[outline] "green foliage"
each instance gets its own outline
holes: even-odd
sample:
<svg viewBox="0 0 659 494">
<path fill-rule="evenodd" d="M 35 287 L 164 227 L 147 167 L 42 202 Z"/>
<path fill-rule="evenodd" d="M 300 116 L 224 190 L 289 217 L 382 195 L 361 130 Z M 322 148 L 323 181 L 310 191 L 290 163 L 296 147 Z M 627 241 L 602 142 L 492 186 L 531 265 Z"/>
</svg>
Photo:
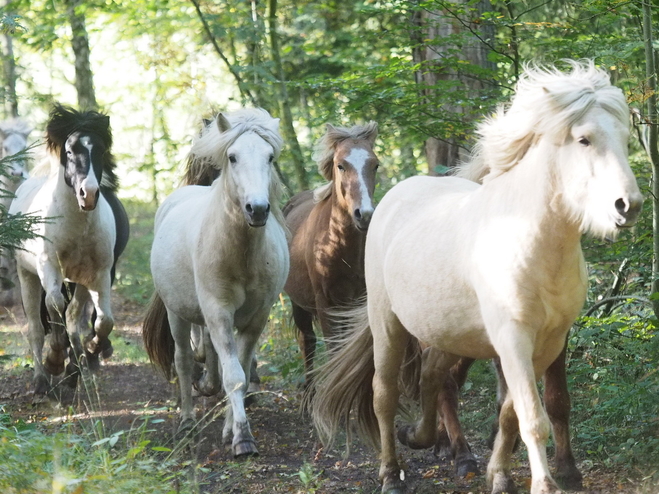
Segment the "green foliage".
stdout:
<svg viewBox="0 0 659 494">
<path fill-rule="evenodd" d="M 171 457 L 163 459 L 163 447 L 153 445 L 149 438 L 150 430 L 146 419 L 136 430 L 120 431 L 94 441 L 95 434 L 75 432 L 72 425 L 65 425 L 54 431 L 46 431 L 37 425 L 15 420 L 0 407 L 0 455 L 3 459 L 0 465 L 0 490 L 7 494 L 32 493 L 117 493 L 134 492 L 159 494 L 196 492 L 196 488 L 187 481 L 180 462 Z M 96 432 L 104 430 L 98 424 L 90 424 Z"/>
</svg>

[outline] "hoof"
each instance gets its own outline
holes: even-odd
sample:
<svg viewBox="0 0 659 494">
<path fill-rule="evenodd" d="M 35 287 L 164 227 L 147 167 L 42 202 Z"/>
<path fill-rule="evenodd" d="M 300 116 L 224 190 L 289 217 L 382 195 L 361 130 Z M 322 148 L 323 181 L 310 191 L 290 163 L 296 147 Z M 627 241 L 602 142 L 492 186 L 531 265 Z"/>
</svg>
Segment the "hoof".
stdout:
<svg viewBox="0 0 659 494">
<path fill-rule="evenodd" d="M 46 395 L 50 392 L 51 387 L 48 378 L 42 375 L 35 377 L 33 382 L 34 386 L 34 395 L 37 396 L 42 397 Z"/>
<path fill-rule="evenodd" d="M 66 373 L 64 378 L 61 383 L 72 389 L 76 388 L 78 380 L 80 373 L 79 367 L 71 362 L 70 361 L 66 368 Z"/>
<path fill-rule="evenodd" d="M 91 372 L 95 373 L 100 370 L 100 360 L 98 354 L 93 354 L 85 351 L 85 362 L 87 367 Z"/>
<path fill-rule="evenodd" d="M 555 474 L 554 478 L 558 485 L 564 489 L 568 490 L 577 491 L 583 490 L 583 479 L 582 475 L 574 465 L 571 465 L 571 467 L 563 469 L 558 469 Z"/>
<path fill-rule="evenodd" d="M 111 342 L 109 338 L 99 339 L 95 337 L 86 341 L 85 346 L 85 350 L 90 353 L 96 355 L 100 354 L 102 358 L 107 359 L 111 357 L 113 353 L 113 348 Z"/>
<path fill-rule="evenodd" d="M 232 446 L 233 452 L 234 457 L 239 458 L 244 457 L 255 456 L 259 455 L 256 445 L 255 441 L 247 439 L 239 442 Z"/>
<path fill-rule="evenodd" d="M 51 351 L 47 355 L 43 365 L 48 373 L 54 376 L 58 376 L 64 372 L 65 368 L 64 362 L 66 358 L 66 351 L 56 352 L 60 354 L 53 357 L 52 353 L 56 353 Z"/>
<path fill-rule="evenodd" d="M 403 445 L 407 446 L 412 449 L 426 449 L 432 447 L 436 441 L 432 437 L 430 441 L 426 442 L 419 441 L 416 437 L 415 432 L 415 427 L 408 425 L 404 425 L 399 428 L 397 433 L 398 439 Z"/>
<path fill-rule="evenodd" d="M 466 458 L 456 461 L 456 476 L 459 478 L 464 478 L 475 475 L 479 475 L 480 473 L 477 462 L 475 458 L 471 457 L 472 458 Z"/>
<path fill-rule="evenodd" d="M 381 494 L 404 494 L 407 492 L 406 487 L 404 483 L 400 478 L 400 476 L 390 476 L 385 478 L 383 482 Z"/>
<path fill-rule="evenodd" d="M 500 473 L 495 476 L 492 485 L 492 494 L 517 494 L 517 488 L 514 482 L 510 476 Z"/>
</svg>

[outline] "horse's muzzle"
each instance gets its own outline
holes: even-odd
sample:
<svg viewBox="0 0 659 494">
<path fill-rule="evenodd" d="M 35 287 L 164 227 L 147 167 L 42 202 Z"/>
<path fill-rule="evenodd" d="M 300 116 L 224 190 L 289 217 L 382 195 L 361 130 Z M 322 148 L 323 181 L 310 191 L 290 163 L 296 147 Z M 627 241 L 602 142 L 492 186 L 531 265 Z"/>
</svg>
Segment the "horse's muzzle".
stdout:
<svg viewBox="0 0 659 494">
<path fill-rule="evenodd" d="M 621 198 L 615 201 L 615 206 L 619 216 L 616 226 L 620 228 L 626 228 L 634 226 L 642 209 L 643 201 L 643 197 L 639 194 L 626 198 Z"/>
<path fill-rule="evenodd" d="M 265 225 L 269 216 L 270 208 L 270 204 L 268 203 L 259 204 L 255 203 L 247 203 L 245 206 L 245 214 L 248 224 L 252 227 L 261 227 Z"/>
<path fill-rule="evenodd" d="M 88 190 L 81 188 L 77 191 L 76 195 L 79 207 L 83 211 L 91 211 L 95 209 L 100 195 L 100 189 L 96 188 L 95 190 Z"/>
</svg>

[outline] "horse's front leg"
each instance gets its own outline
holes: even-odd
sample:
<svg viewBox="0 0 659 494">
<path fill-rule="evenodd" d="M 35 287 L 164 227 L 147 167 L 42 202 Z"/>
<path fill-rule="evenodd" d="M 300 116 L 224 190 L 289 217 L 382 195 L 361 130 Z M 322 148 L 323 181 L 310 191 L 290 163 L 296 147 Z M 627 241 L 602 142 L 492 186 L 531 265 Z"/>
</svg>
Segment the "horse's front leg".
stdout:
<svg viewBox="0 0 659 494">
<path fill-rule="evenodd" d="M 63 373 L 64 369 L 64 364 L 67 354 L 68 343 L 68 338 L 65 326 L 65 317 L 66 301 L 62 292 L 63 278 L 58 267 L 46 262 L 39 268 L 39 275 L 43 289 L 45 292 L 45 304 L 48 317 L 48 323 L 51 329 L 49 344 L 50 348 L 47 352 L 44 364 L 45 369 L 52 375 L 59 375 Z"/>
<path fill-rule="evenodd" d="M 558 488 L 549 471 L 546 452 L 546 445 L 550 431 L 550 423 L 541 401 L 536 382 L 537 378 L 532 359 L 534 349 L 533 340 L 527 333 L 527 329 L 511 321 L 508 325 L 498 328 L 498 333 L 491 338 L 495 343 L 495 348 L 500 358 L 503 373 L 509 389 L 508 396 L 501 411 L 499 433 L 495 441 L 494 450 L 488 468 L 488 480 L 493 486 L 493 494 L 501 493 L 510 491 L 509 459 L 514 445 L 515 429 L 512 417 L 515 413 L 519 420 L 519 429 L 521 437 L 527 447 L 532 476 L 531 494 L 554 494 Z"/>
<path fill-rule="evenodd" d="M 422 354 L 422 363 L 420 381 L 420 400 L 422 415 L 421 419 L 414 425 L 406 426 L 399 428 L 398 435 L 400 442 L 413 449 L 423 449 L 432 447 L 437 442 L 437 406 L 440 389 L 446 379 L 451 379 L 448 374 L 450 367 L 459 359 L 454 356 L 430 347 L 424 350 Z"/>
<path fill-rule="evenodd" d="M 89 330 L 88 315 L 87 305 L 91 300 L 89 292 L 83 285 L 76 285 L 70 302 L 66 311 L 66 327 L 71 347 L 69 354 L 69 363 L 66 369 L 67 383 L 71 388 L 75 388 L 80 370 L 81 359 L 84 355 L 84 351 L 80 337 L 80 331 Z"/>
<path fill-rule="evenodd" d="M 202 307 L 211 340 L 219 358 L 223 385 L 230 406 L 226 414 L 222 437 L 225 443 L 231 442 L 234 456 L 241 456 L 257 454 L 256 444 L 250 430 L 245 411 L 244 400 L 248 384 L 248 376 L 250 361 L 246 362 L 247 373 L 239 358 L 238 346 L 233 335 L 233 312 L 216 304 L 207 302 Z M 215 305 L 215 309 L 209 309 L 211 305 Z M 198 298 L 202 299 L 201 293 Z"/>
<path fill-rule="evenodd" d="M 23 307 L 28 321 L 28 338 L 34 362 L 34 375 L 33 382 L 35 395 L 44 395 L 48 393 L 50 389 L 49 375 L 44 366 L 42 360 L 42 355 L 45 337 L 45 332 L 41 320 L 41 307 L 42 287 L 41 282 L 38 276 L 30 272 L 19 267 L 18 272 L 20 282 Z"/>
<path fill-rule="evenodd" d="M 113 355 L 113 348 L 109 337 L 114 325 L 114 321 L 111 309 L 111 278 L 110 271 L 107 270 L 99 273 L 94 283 L 88 287 L 96 312 L 96 319 L 94 325 L 94 336 L 86 341 L 85 348 L 90 354 L 95 355 L 100 354 L 105 360 Z"/>
</svg>

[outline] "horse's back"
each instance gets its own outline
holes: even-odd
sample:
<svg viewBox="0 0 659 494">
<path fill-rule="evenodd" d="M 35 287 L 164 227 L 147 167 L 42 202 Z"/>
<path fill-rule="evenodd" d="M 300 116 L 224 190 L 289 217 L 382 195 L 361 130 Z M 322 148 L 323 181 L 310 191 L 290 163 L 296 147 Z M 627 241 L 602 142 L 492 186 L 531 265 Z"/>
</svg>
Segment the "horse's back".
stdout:
<svg viewBox="0 0 659 494">
<path fill-rule="evenodd" d="M 295 195 L 287 202 L 282 211 L 286 220 L 286 223 L 291 233 L 291 239 L 295 236 L 301 226 L 308 218 L 315 205 L 313 198 L 313 191 L 309 190 L 305 190 Z"/>
</svg>

